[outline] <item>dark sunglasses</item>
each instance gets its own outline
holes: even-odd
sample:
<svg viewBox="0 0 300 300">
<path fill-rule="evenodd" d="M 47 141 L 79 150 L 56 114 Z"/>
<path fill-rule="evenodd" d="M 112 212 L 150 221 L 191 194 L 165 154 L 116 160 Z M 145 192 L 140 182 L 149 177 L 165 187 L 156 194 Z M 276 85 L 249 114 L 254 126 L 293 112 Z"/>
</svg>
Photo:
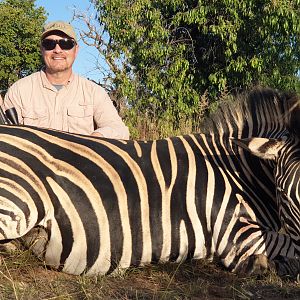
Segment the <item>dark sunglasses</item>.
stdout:
<svg viewBox="0 0 300 300">
<path fill-rule="evenodd" d="M 76 44 L 76 42 L 72 39 L 65 38 L 63 39 L 56 40 L 52 39 L 43 39 L 41 44 L 44 49 L 48 51 L 52 50 L 56 47 L 57 43 L 61 49 L 64 50 L 69 50 L 73 48 Z"/>
</svg>

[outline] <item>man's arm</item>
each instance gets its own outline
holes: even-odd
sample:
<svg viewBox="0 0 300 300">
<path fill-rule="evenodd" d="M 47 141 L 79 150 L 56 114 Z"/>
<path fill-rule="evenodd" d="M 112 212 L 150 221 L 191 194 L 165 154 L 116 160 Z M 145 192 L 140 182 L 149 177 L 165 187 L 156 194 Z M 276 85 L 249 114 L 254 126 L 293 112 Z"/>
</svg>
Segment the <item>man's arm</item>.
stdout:
<svg viewBox="0 0 300 300">
<path fill-rule="evenodd" d="M 129 131 L 127 127 L 122 120 L 119 115 L 111 100 L 105 90 L 101 87 L 97 86 L 95 90 L 94 97 L 94 120 L 97 128 L 91 135 L 97 136 L 101 136 L 109 138 L 124 139 L 129 139 Z"/>
<path fill-rule="evenodd" d="M 16 113 L 16 116 L 15 116 L 18 121 L 19 124 L 23 124 L 23 120 L 21 112 L 20 104 L 19 103 L 21 102 L 19 98 L 19 94 L 17 86 L 14 83 L 8 90 L 5 96 L 3 101 L 1 101 L 1 107 L 4 112 L 5 112 L 14 108 Z"/>
</svg>

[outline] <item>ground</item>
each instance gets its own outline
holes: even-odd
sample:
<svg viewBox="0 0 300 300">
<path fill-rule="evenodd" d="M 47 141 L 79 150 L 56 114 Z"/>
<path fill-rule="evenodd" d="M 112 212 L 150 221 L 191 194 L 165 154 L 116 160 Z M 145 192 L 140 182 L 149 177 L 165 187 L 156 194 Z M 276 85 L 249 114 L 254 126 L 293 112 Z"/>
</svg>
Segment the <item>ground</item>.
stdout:
<svg viewBox="0 0 300 300">
<path fill-rule="evenodd" d="M 181 265 L 175 264 L 154 265 L 141 268 L 134 268 L 130 269 L 122 275 L 98 277 L 88 277 L 67 275 L 53 270 L 49 270 L 28 251 L 19 251 L 12 254 L 5 254 L 1 255 L 0 276 L 0 299 L 23 299 L 27 300 L 34 299 L 140 299 L 208 299 L 212 300 L 219 299 L 270 299 L 274 300 L 285 299 L 300 299 L 300 283 L 283 281 L 271 272 L 260 278 L 254 277 L 241 277 L 223 270 L 215 264 L 202 261 L 187 262 Z"/>
</svg>

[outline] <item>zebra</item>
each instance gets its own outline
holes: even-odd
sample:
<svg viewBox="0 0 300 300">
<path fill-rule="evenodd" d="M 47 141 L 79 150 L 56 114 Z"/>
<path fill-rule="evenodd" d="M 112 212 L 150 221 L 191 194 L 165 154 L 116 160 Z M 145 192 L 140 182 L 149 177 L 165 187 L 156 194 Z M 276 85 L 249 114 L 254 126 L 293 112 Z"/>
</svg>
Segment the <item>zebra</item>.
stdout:
<svg viewBox="0 0 300 300">
<path fill-rule="evenodd" d="M 152 263 L 179 262 L 190 259 L 217 259 L 228 271 L 250 274 L 273 265 L 279 274 L 295 277 L 299 274 L 300 232 L 299 157 L 300 153 L 298 125 L 299 113 L 297 96 L 270 89 L 257 88 L 220 107 L 214 116 L 205 121 L 201 133 L 190 134 L 149 141 L 119 140 L 92 137 L 27 126 L 4 124 L 0 126 L 0 241 L 22 239 L 40 259 L 50 267 L 70 274 L 87 276 L 111 274 L 135 266 L 140 266 Z"/>
</svg>

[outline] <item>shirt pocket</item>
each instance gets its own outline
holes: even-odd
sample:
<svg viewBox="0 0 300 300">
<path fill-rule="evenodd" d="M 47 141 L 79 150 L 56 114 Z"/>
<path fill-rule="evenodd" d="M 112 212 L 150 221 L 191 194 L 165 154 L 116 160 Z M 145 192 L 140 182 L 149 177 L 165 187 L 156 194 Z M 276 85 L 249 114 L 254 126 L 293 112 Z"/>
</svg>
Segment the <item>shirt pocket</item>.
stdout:
<svg viewBox="0 0 300 300">
<path fill-rule="evenodd" d="M 34 110 L 28 111 L 24 110 L 21 112 L 23 120 L 23 124 L 26 125 L 40 127 L 48 128 L 49 126 L 49 116 L 47 110 Z"/>
<path fill-rule="evenodd" d="M 89 105 L 82 105 L 78 106 L 72 106 L 67 109 L 67 114 L 68 132 L 89 135 L 94 131 L 93 116 L 93 106 Z"/>
</svg>

